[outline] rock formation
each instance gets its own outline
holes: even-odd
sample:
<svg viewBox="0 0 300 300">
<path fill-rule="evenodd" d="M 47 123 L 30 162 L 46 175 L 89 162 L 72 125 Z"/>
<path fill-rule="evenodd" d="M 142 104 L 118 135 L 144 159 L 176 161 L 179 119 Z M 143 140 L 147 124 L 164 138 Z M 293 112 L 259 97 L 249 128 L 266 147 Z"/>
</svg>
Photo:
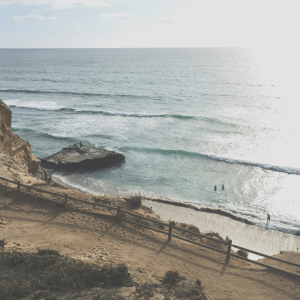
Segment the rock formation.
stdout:
<svg viewBox="0 0 300 300">
<path fill-rule="evenodd" d="M 68 170 L 73 169 L 78 169 L 94 167 L 104 167 L 113 165 L 122 161 L 126 158 L 123 154 L 114 151 L 110 151 L 106 149 L 87 146 L 79 143 L 77 144 L 71 145 L 52 155 L 46 158 L 42 159 L 42 164 L 46 167 L 63 169 Z"/>
<path fill-rule="evenodd" d="M 38 175 L 39 171 L 40 159 L 36 156 L 32 154 L 32 147 L 29 142 L 17 135 L 12 132 L 11 126 L 12 112 L 4 102 L 0 98 L 0 152 L 8 155 L 14 158 L 21 166 L 25 167 L 30 174 L 34 175 Z"/>
</svg>

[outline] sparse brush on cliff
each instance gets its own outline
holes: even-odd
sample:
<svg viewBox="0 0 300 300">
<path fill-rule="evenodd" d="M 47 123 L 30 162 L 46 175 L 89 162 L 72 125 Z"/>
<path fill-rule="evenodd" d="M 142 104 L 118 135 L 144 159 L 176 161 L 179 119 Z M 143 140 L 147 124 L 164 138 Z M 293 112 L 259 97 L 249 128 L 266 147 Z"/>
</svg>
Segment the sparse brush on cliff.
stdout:
<svg viewBox="0 0 300 300">
<path fill-rule="evenodd" d="M 168 285 L 174 285 L 184 279 L 184 277 L 180 276 L 177 271 L 173 272 L 175 271 L 167 271 L 163 279 L 162 283 Z"/>
<path fill-rule="evenodd" d="M 246 258 L 248 258 L 248 252 L 243 250 L 238 250 L 237 253 L 239 256 Z"/>
<path fill-rule="evenodd" d="M 212 232 L 212 231 L 204 234 L 210 237 L 214 237 L 220 240 L 224 241 L 224 239 L 218 234 L 220 233 Z"/>
<path fill-rule="evenodd" d="M 134 298 L 131 299 L 141 299 L 145 300 L 156 299 L 162 299 L 166 300 L 175 299 L 203 300 L 207 300 L 205 293 L 200 281 L 198 279 L 198 282 L 190 281 L 185 280 L 185 281 L 177 283 L 173 285 L 168 284 L 167 286 L 163 283 L 162 285 L 154 283 L 148 284 L 143 285 L 136 288 L 136 292 L 132 295 Z"/>
<path fill-rule="evenodd" d="M 132 196 L 129 198 L 125 198 L 125 199 L 128 203 L 134 207 L 139 207 L 141 204 L 142 200 L 142 196 L 139 192 L 138 194 L 136 194 Z"/>
<path fill-rule="evenodd" d="M 0 252 L 0 300 L 10 300 L 19 298 L 23 298 L 36 291 L 41 290 L 73 289 L 80 290 L 87 288 L 99 287 L 122 286 L 131 286 L 135 285 L 127 268 L 124 264 L 115 267 L 109 266 L 100 267 L 97 265 L 89 264 L 60 255 L 58 251 L 48 250 L 39 250 L 38 253 L 12 252 Z"/>
</svg>

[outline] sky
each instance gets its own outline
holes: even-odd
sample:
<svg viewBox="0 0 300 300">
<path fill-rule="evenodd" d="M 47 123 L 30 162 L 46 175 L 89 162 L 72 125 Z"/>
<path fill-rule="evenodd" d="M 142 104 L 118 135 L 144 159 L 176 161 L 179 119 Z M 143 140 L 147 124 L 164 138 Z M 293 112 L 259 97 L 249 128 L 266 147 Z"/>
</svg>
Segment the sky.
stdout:
<svg viewBox="0 0 300 300">
<path fill-rule="evenodd" d="M 149 48 L 172 47 L 291 47 L 297 46 L 300 24 L 298 9 L 299 0 L 210 0 L 0 0 L 0 48 Z"/>
</svg>

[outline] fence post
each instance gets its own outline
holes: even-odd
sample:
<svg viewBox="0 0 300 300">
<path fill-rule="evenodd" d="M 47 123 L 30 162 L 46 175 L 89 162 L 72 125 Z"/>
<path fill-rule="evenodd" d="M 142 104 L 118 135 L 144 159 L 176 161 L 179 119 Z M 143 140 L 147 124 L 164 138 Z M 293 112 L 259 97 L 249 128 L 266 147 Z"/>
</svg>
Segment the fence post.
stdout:
<svg viewBox="0 0 300 300">
<path fill-rule="evenodd" d="M 67 207 L 67 203 L 68 199 L 67 198 L 67 194 L 65 194 L 64 207 L 66 208 Z"/>
<path fill-rule="evenodd" d="M 121 208 L 119 205 L 117 208 L 117 220 L 121 219 L 120 218 L 121 212 Z"/>
<path fill-rule="evenodd" d="M 20 197 L 21 196 L 20 185 L 20 181 L 17 182 L 18 196 Z"/>
<path fill-rule="evenodd" d="M 226 261 L 229 262 L 231 254 L 231 252 L 232 240 L 230 240 L 228 241 L 227 250 L 227 254 Z"/>
<path fill-rule="evenodd" d="M 172 231 L 173 225 L 173 221 L 170 221 L 169 226 L 168 241 L 170 241 L 172 237 Z"/>
</svg>

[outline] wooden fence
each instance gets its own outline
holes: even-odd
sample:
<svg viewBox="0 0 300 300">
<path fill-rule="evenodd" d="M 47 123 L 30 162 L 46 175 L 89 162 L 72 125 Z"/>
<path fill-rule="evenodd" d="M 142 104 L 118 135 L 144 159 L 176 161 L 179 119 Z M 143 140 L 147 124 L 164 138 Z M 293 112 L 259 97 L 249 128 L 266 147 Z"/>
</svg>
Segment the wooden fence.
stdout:
<svg viewBox="0 0 300 300">
<path fill-rule="evenodd" d="M 168 241 L 170 241 L 173 237 L 211 250 L 226 255 L 226 262 L 229 263 L 231 256 L 249 262 L 274 270 L 282 272 L 286 274 L 300 277 L 300 274 L 295 274 L 257 261 L 253 261 L 239 255 L 232 253 L 232 247 L 252 253 L 271 260 L 290 265 L 295 266 L 300 268 L 300 265 L 295 263 L 283 260 L 258 252 L 233 244 L 231 239 L 228 242 L 213 238 L 203 234 L 197 233 L 192 231 L 177 227 L 174 222 L 170 222 L 167 224 L 154 219 L 149 218 L 121 209 L 121 206 L 116 207 L 88 201 L 71 197 L 66 194 L 53 193 L 53 192 L 22 184 L 18 181 L 14 181 L 0 177 L 0 180 L 16 185 L 16 187 L 12 187 L 8 185 L 0 184 L 1 186 L 11 190 L 17 191 L 18 197 L 22 194 L 28 195 L 40 198 L 44 200 L 56 203 L 65 207 L 67 207 L 68 200 L 71 200 L 95 206 L 104 207 L 116 211 L 116 215 L 101 214 L 97 213 L 97 215 L 114 218 L 120 221 L 131 223 L 160 233 L 168 236 Z M 173 233 L 173 229 L 199 237 L 214 241 L 223 244 L 227 246 L 227 251 L 219 249 L 203 244 Z M 125 217 L 125 215 L 129 215 L 160 225 L 160 227 L 167 227 L 167 231 L 161 230 L 144 224 L 140 222 L 137 222 Z M 21 187 L 56 196 L 59 200 L 50 199 L 43 196 L 21 190 Z"/>
</svg>

